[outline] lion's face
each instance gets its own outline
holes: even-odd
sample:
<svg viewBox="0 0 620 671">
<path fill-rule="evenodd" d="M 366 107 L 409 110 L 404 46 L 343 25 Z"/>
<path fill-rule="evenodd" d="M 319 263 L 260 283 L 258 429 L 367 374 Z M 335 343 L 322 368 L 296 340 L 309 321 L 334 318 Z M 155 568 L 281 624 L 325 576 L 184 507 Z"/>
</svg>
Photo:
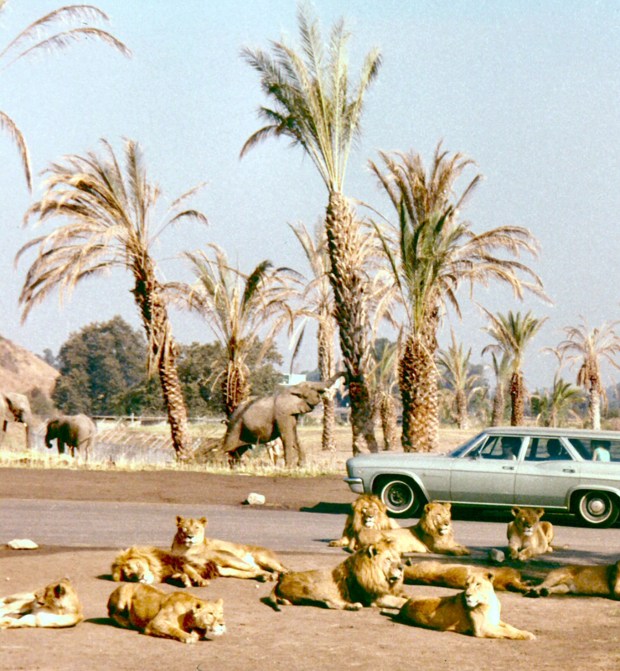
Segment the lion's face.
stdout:
<svg viewBox="0 0 620 671">
<path fill-rule="evenodd" d="M 451 507 L 450 503 L 431 502 L 425 505 L 423 516 L 422 514 L 421 522 L 426 531 L 435 536 L 444 536 L 452 533 Z"/>
<path fill-rule="evenodd" d="M 356 574 L 361 577 L 371 578 L 374 585 L 378 586 L 382 584 L 389 586 L 390 590 L 402 584 L 404 577 L 404 567 L 402 563 L 400 554 L 391 539 L 384 539 L 360 549 L 356 554 L 358 558 L 356 562 Z"/>
<path fill-rule="evenodd" d="M 48 610 L 57 613 L 73 612 L 79 608 L 79 600 L 76 591 L 68 578 L 63 578 L 48 585 L 44 588 L 36 593 L 37 608 Z"/>
<path fill-rule="evenodd" d="M 387 516 L 387 509 L 380 499 L 374 495 L 361 495 L 353 504 L 353 510 L 355 522 L 355 526 L 360 529 L 364 528 L 381 529 L 385 527 L 383 523 Z"/>
<path fill-rule="evenodd" d="M 175 542 L 188 547 L 201 544 L 205 541 L 205 531 L 207 524 L 207 517 L 202 517 L 197 519 L 193 518 L 185 518 L 177 515 L 177 530 L 175 538 Z"/>
<path fill-rule="evenodd" d="M 156 582 L 155 577 L 146 559 L 139 557 L 130 557 L 120 569 L 121 577 L 121 581 L 138 582 L 146 584 L 153 584 Z"/>
<path fill-rule="evenodd" d="M 540 519 L 544 513 L 544 509 L 524 508 L 514 507 L 511 512 L 515 518 L 515 524 L 521 535 L 527 537 L 532 536 Z"/>
<path fill-rule="evenodd" d="M 226 633 L 226 626 L 224 621 L 223 608 L 223 598 L 216 601 L 195 600 L 196 602 L 186 616 L 185 624 L 190 630 L 198 631 L 203 638 L 210 636 L 219 636 Z"/>
<path fill-rule="evenodd" d="M 476 573 L 468 577 L 465 584 L 465 589 L 463 594 L 465 603 L 468 608 L 472 609 L 482 604 L 488 604 L 492 601 L 494 592 L 492 581 L 493 575 L 489 573 L 485 575 Z"/>
</svg>

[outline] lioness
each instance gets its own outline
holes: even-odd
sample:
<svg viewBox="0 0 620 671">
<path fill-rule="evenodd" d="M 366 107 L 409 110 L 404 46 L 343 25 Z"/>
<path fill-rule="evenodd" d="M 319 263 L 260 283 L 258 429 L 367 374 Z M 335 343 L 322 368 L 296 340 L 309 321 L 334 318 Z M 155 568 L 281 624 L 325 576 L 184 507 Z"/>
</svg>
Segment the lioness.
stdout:
<svg viewBox="0 0 620 671">
<path fill-rule="evenodd" d="M 208 523 L 206 516 L 198 519 L 176 516 L 177 531 L 172 544 L 172 553 L 187 558 L 194 563 L 202 565 L 206 562 L 213 562 L 217 566 L 219 574 L 224 577 L 255 578 L 262 580 L 272 580 L 279 574 L 288 570 L 279 560 L 273 551 L 260 546 L 246 545 L 205 537 L 205 530 Z"/>
<path fill-rule="evenodd" d="M 46 627 L 59 628 L 74 626 L 83 620 L 82 607 L 75 590 L 68 578 L 62 578 L 33 593 L 21 593 L 8 596 L 0 599 L 0 628 Z"/>
<path fill-rule="evenodd" d="M 590 596 L 603 596 L 615 599 L 620 599 L 620 560 L 614 564 L 595 566 L 566 566 L 550 571 L 543 582 L 527 592 L 525 596 L 547 596 L 553 594 L 570 594 Z"/>
<path fill-rule="evenodd" d="M 401 528 L 379 531 L 372 529 L 363 529 L 359 534 L 360 543 L 364 544 L 375 542 L 380 538 L 389 538 L 393 540 L 400 553 L 425 553 L 429 552 L 461 556 L 470 554 L 469 549 L 455 542 L 451 516 L 451 503 L 431 502 L 425 505 L 424 510 L 417 524 L 411 527 Z"/>
<path fill-rule="evenodd" d="M 281 574 L 266 602 L 276 610 L 280 610 L 279 605 L 318 605 L 333 609 L 358 610 L 365 606 L 380 606 L 398 608 L 406 601 L 402 588 L 403 578 L 403 568 L 399 553 L 395 550 L 391 541 L 383 539 L 376 544 L 362 547 L 344 561 L 332 569 L 319 569 Z"/>
<path fill-rule="evenodd" d="M 181 581 L 186 588 L 193 585 L 200 586 L 205 586 L 209 584 L 209 579 L 219 576 L 217 566 L 212 562 L 206 561 L 200 564 L 193 563 L 186 557 L 178 556 L 159 548 L 151 546 L 133 546 L 121 552 L 115 559 L 111 568 L 113 581 L 122 581 L 139 582 L 147 584 L 159 583 L 167 581 Z"/>
<path fill-rule="evenodd" d="M 493 585 L 496 590 L 507 590 L 524 593 L 531 589 L 531 584 L 524 580 L 518 570 L 510 567 L 486 567 L 470 565 L 453 564 L 424 560 L 405 565 L 404 574 L 404 582 L 410 584 L 421 584 L 447 587 L 457 589 L 465 589 L 466 583 L 469 576 L 474 574 L 493 575 Z"/>
<path fill-rule="evenodd" d="M 376 496 L 372 494 L 361 494 L 351 505 L 351 510 L 346 519 L 342 537 L 337 540 L 330 541 L 329 546 L 334 547 L 342 547 L 354 551 L 359 545 L 359 534 L 364 529 L 373 529 L 382 530 L 399 528 L 398 523 L 388 516 L 385 504 Z"/>
<path fill-rule="evenodd" d="M 528 508 L 512 507 L 512 513 L 515 519 L 508 524 L 507 532 L 509 555 L 512 560 L 525 561 L 537 555 L 554 552 L 551 545 L 554 535 L 552 523 L 540 520 L 544 513 L 544 508 Z"/>
<path fill-rule="evenodd" d="M 408 600 L 394 617 L 395 620 L 408 624 L 444 631 L 450 631 L 485 638 L 503 638 L 523 640 L 534 639 L 534 634 L 514 627 L 501 621 L 501 605 L 493 589 L 492 574 L 485 575 L 475 574 L 468 577 L 464 591 L 452 596 L 429 598 L 414 598 Z"/>
<path fill-rule="evenodd" d="M 150 585 L 125 583 L 111 593 L 107 606 L 109 616 L 120 626 L 135 629 L 148 635 L 175 639 L 188 644 L 194 643 L 201 638 L 223 635 L 226 630 L 223 615 L 223 599 L 213 602 L 200 599 L 186 592 L 177 591 L 168 594 Z"/>
</svg>

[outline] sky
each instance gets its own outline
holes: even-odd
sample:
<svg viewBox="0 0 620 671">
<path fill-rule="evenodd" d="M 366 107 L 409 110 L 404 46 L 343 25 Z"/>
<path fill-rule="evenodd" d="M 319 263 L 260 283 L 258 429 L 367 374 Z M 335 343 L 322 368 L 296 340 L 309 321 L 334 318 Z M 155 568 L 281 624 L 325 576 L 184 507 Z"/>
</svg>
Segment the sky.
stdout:
<svg viewBox="0 0 620 671">
<path fill-rule="evenodd" d="M 477 233 L 506 223 L 528 227 L 540 242 L 540 256 L 526 261 L 542 277 L 551 305 L 529 295 L 521 303 L 497 284 L 475 291 L 472 302 L 465 286 L 459 293 L 464 319 L 447 314 L 439 341 L 447 346 L 451 327 L 479 363 L 481 349 L 490 342 L 480 304 L 492 311 L 524 310 L 548 319 L 528 350 L 524 373 L 530 390 L 552 384 L 555 358 L 544 351 L 564 338 L 563 328 L 584 320 L 591 328 L 620 318 L 620 245 L 617 232 L 620 214 L 620 5 L 619 1 L 533 0 L 315 0 L 312 4 L 325 32 L 342 16 L 350 32 L 351 73 L 357 73 L 363 56 L 374 46 L 382 51 L 383 65 L 366 98 L 362 137 L 350 159 L 344 191 L 392 218 L 390 207 L 368 169 L 368 160 L 378 160 L 378 151 L 417 151 L 429 161 L 438 142 L 473 159 L 484 180 L 462 213 Z M 35 308 L 21 325 L 18 297 L 31 256 L 14 265 L 15 252 L 42 229 L 22 226 L 23 214 L 40 190 L 43 169 L 63 156 L 97 150 L 99 138 L 107 138 L 121 153 L 123 137 L 138 141 L 143 150 L 150 178 L 158 183 L 170 201 L 196 183 L 208 182 L 193 202 L 210 219 L 207 227 L 192 224 L 169 230 L 154 251 L 165 280 L 192 280 L 186 265 L 177 256 L 217 242 L 243 272 L 265 259 L 307 272 L 303 254 L 288 225 L 302 222 L 310 228 L 324 213 L 328 195 L 311 161 L 284 140 L 268 140 L 239 160 L 240 147 L 260 125 L 256 111 L 264 103 L 257 75 L 239 55 L 243 47 L 268 48 L 270 39 L 298 43 L 295 0 L 98 0 L 95 4 L 111 18 L 105 26 L 134 52 L 130 60 L 94 41 L 20 61 L 0 70 L 0 109 L 11 116 L 27 138 L 35 174 L 33 195 L 28 193 L 17 151 L 6 133 L 0 133 L 0 334 L 38 354 L 49 348 L 55 354 L 70 335 L 93 321 L 103 322 L 119 314 L 137 329 L 141 323 L 130 293 L 132 279 L 123 271 L 84 282 L 62 306 L 53 297 Z M 62 0 L 11 0 L 0 16 L 0 47 L 4 47 L 26 25 L 62 4 Z M 212 341 L 212 334 L 199 316 L 173 312 L 173 332 L 181 343 Z M 295 364 L 295 372 L 316 367 L 314 348 L 309 341 Z M 280 349 L 289 366 L 288 341 L 281 338 Z M 620 374 L 612 368 L 604 382 L 612 383 Z M 574 380 L 575 369 L 563 373 Z"/>
</svg>

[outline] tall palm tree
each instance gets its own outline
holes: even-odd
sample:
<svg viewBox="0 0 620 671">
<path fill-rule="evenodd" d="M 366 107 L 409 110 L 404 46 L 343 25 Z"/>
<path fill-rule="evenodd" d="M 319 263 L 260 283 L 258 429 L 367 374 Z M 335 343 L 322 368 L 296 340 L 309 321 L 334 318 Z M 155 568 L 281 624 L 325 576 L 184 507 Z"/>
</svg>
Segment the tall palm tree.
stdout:
<svg viewBox="0 0 620 671">
<path fill-rule="evenodd" d="M 124 167 L 120 163 L 111 145 L 104 139 L 102 154 L 71 155 L 48 168 L 44 196 L 30 207 L 25 216 L 26 223 L 33 219 L 42 224 L 59 218 L 63 223 L 50 233 L 34 238 L 19 250 L 17 260 L 30 249 L 37 248 L 37 255 L 27 272 L 20 298 L 24 321 L 32 308 L 58 289 L 61 297 L 69 292 L 84 278 L 119 266 L 131 272 L 134 282 L 132 292 L 141 316 L 148 342 L 149 370 L 158 372 L 177 458 L 184 459 L 190 456 L 191 449 L 187 426 L 187 414 L 176 368 L 177 347 L 172 336 L 164 293 L 151 252 L 154 242 L 168 225 L 188 220 L 206 223 L 206 217 L 200 211 L 186 207 L 186 200 L 196 192 L 197 186 L 174 200 L 160 224 L 153 220 L 161 192 L 158 186 L 148 180 L 142 154 L 136 142 L 127 139 L 124 149 Z"/>
<path fill-rule="evenodd" d="M 471 372 L 471 348 L 465 351 L 462 343 L 457 342 L 454 332 L 451 333 L 452 341 L 448 348 L 440 350 L 437 357 L 437 363 L 442 375 L 442 380 L 453 397 L 456 422 L 459 429 L 467 429 L 469 424 L 468 409 L 469 401 L 473 394 L 478 393 L 482 388 L 479 384 L 480 376 Z"/>
<path fill-rule="evenodd" d="M 321 380 L 328 380 L 336 374 L 336 359 L 334 343 L 335 339 L 336 325 L 333 314 L 334 310 L 333 296 L 329 279 L 329 259 L 327 251 L 327 240 L 323 221 L 316 228 L 314 238 L 303 224 L 291 227 L 303 250 L 311 270 L 311 278 L 306 286 L 302 300 L 303 306 L 300 312 L 306 317 L 313 319 L 317 322 L 318 367 Z M 335 430 L 335 386 L 322 395 L 323 412 L 322 451 L 336 451 Z M 300 340 L 303 335 L 303 330 L 300 335 Z"/>
<path fill-rule="evenodd" d="M 492 361 L 492 365 L 495 381 L 495 389 L 492 402 L 490 426 L 499 426 L 503 424 L 505 411 L 505 392 L 510 375 L 509 364 L 510 360 L 507 354 L 503 353 L 499 357 L 495 352 L 491 352 Z"/>
<path fill-rule="evenodd" d="M 548 390 L 537 391 L 532 397 L 533 402 L 536 401 L 537 411 L 537 422 L 544 426 L 556 427 L 561 425 L 567 418 L 576 416 L 574 408 L 582 399 L 581 391 L 570 383 L 566 381 L 560 376 L 558 371 L 554 376 L 552 389 Z"/>
<path fill-rule="evenodd" d="M 519 312 L 514 313 L 510 310 L 506 315 L 499 313 L 495 315 L 484 309 L 491 323 L 484 329 L 496 342 L 486 346 L 482 351 L 483 355 L 487 352 L 505 354 L 510 362 L 511 426 L 523 425 L 525 401 L 527 393 L 522 369 L 527 347 L 545 322 L 546 318 L 536 318 L 529 311 L 523 315 Z"/>
<path fill-rule="evenodd" d="M 387 343 L 381 353 L 374 370 L 374 402 L 375 410 L 379 415 L 383 436 L 383 449 L 387 451 L 395 449 L 398 443 L 397 414 L 397 406 L 395 395 L 397 384 L 397 376 L 396 372 L 398 359 L 399 343 Z"/>
<path fill-rule="evenodd" d="M 54 49 L 63 49 L 80 40 L 97 39 L 128 56 L 132 53 L 123 43 L 107 31 L 88 25 L 87 21 L 108 21 L 108 16 L 96 6 L 81 4 L 61 7 L 47 14 L 30 24 L 13 39 L 0 52 L 0 68 L 5 69 L 15 62 L 36 52 L 42 52 Z M 10 116 L 0 110 L 0 128 L 8 133 L 18 149 L 28 187 L 32 188 L 32 179 L 31 166 L 28 148 L 23 134 Z M 81 24 L 77 27 L 69 28 L 55 32 L 58 25 L 70 21 Z M 0 14 L 6 6 L 6 0 L 0 0 Z"/>
<path fill-rule="evenodd" d="M 486 285 L 492 278 L 507 283 L 519 299 L 525 289 L 542 294 L 542 281 L 528 266 L 517 260 L 521 252 L 536 254 L 536 240 L 526 228 L 512 226 L 503 226 L 478 234 L 471 231 L 471 224 L 460 219 L 460 209 L 482 178 L 476 174 L 459 196 L 455 191 L 455 183 L 473 162 L 460 153 L 448 154 L 438 143 L 431 167 L 427 172 L 420 154 L 412 153 L 380 153 L 384 168 L 371 161 L 370 166 L 393 205 L 397 216 L 397 223 L 391 227 L 376 227 L 381 238 L 405 307 L 407 332 L 399 365 L 399 383 L 403 406 L 403 448 L 407 451 L 428 451 L 436 448 L 438 432 L 438 373 L 436 365 L 437 332 L 448 304 L 461 316 L 456 293 L 461 284 L 469 283 L 471 290 L 477 284 Z"/>
<path fill-rule="evenodd" d="M 272 56 L 261 49 L 244 49 L 242 55 L 259 74 L 263 91 L 273 105 L 260 107 L 259 116 L 267 123 L 249 137 L 241 151 L 242 156 L 265 138 L 285 136 L 303 149 L 316 167 L 328 191 L 328 201 L 325 223 L 330 263 L 330 279 L 334 293 L 335 308 L 334 313 L 339 329 L 340 344 L 349 387 L 354 454 L 359 452 L 365 444 L 372 453 L 377 451 L 366 366 L 369 356 L 364 298 L 366 280 L 357 252 L 363 242 L 353 211 L 343 192 L 345 174 L 352 144 L 359 135 L 365 93 L 377 75 L 381 62 L 379 52 L 373 49 L 366 57 L 356 87 L 351 87 L 347 65 L 347 44 L 349 36 L 341 19 L 334 26 L 327 44 L 323 44 L 317 20 L 311 16 L 308 9 L 300 6 L 298 13 L 300 47 L 298 51 L 282 41 L 272 43 Z"/>
<path fill-rule="evenodd" d="M 614 329 L 619 322 L 603 323 L 600 327 L 591 329 L 584 321 L 576 327 L 565 327 L 566 338 L 556 348 L 560 354 L 565 355 L 568 362 L 581 364 L 577 376 L 577 384 L 585 389 L 588 401 L 589 425 L 596 430 L 600 430 L 601 400 L 604 393 L 601 372 L 601 361 L 604 360 L 616 368 L 620 367 L 615 359 L 620 351 L 620 338 Z"/>
<path fill-rule="evenodd" d="M 258 354 L 259 362 L 272 346 L 278 333 L 287 322 L 292 324 L 292 313 L 287 302 L 291 293 L 284 279 L 293 279 L 293 272 L 280 268 L 273 268 L 269 261 L 261 261 L 247 276 L 231 267 L 225 251 L 216 244 L 209 244 L 212 256 L 203 251 L 188 252 L 183 255 L 191 264 L 196 281 L 193 285 L 182 283 L 171 283 L 167 286 L 186 307 L 201 314 L 209 327 L 226 352 L 226 368 L 219 375 L 223 406 L 227 416 L 231 415 L 237 406 L 249 396 L 249 370 L 245 361 L 262 339 L 262 346 Z"/>
</svg>

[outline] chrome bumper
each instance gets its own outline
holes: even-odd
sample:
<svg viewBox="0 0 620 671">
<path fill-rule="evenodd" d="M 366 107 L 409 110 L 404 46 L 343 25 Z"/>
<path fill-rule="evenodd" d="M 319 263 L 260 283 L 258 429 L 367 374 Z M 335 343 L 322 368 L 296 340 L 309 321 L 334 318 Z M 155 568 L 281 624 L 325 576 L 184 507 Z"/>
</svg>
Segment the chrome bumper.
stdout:
<svg viewBox="0 0 620 671">
<path fill-rule="evenodd" d="M 364 489 L 363 480 L 360 478 L 354 478 L 348 477 L 343 480 L 350 488 L 352 492 L 359 494 L 364 493 Z"/>
</svg>

